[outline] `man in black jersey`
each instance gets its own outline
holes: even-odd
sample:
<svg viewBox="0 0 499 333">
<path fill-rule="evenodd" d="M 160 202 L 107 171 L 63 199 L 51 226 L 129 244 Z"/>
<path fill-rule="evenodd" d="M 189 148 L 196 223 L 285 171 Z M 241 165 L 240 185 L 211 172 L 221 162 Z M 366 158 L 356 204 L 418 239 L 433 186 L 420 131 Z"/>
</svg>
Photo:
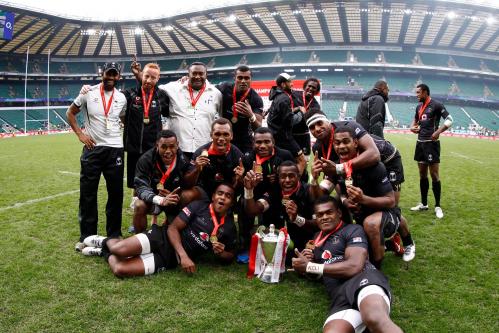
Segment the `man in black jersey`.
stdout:
<svg viewBox="0 0 499 333">
<path fill-rule="evenodd" d="M 217 186 L 222 183 L 229 183 L 236 189 L 241 186 L 244 173 L 244 168 L 242 164 L 242 154 L 238 148 L 230 143 L 233 137 L 231 122 L 224 118 L 219 118 L 212 123 L 211 131 L 210 135 L 213 141 L 203 145 L 194 152 L 191 162 L 193 165 L 192 171 L 187 172 L 186 177 L 198 185 L 194 188 L 198 193 L 193 197 L 198 198 L 209 198 Z"/>
<path fill-rule="evenodd" d="M 192 169 L 192 165 L 179 148 L 176 134 L 169 130 L 164 130 L 159 133 L 156 146 L 143 154 L 137 162 L 134 183 L 138 198 L 135 203 L 133 222 L 135 233 L 145 232 L 147 225 L 147 214 L 158 215 L 162 210 L 170 218 L 170 222 L 179 212 L 181 207 L 185 206 L 188 200 L 186 196 L 182 196 L 182 190 L 188 189 L 196 185 L 184 177 L 185 173 Z"/>
<path fill-rule="evenodd" d="M 418 134 L 418 138 L 414 156 L 414 160 L 418 162 L 420 182 L 421 203 L 410 209 L 413 211 L 419 211 L 428 210 L 428 206 L 427 197 L 429 188 L 428 173 L 428 168 L 432 179 L 432 188 L 435 199 L 435 213 L 437 218 L 441 219 L 444 215 L 440 205 L 441 191 L 441 184 L 439 176 L 440 152 L 440 146 L 439 135 L 452 126 L 453 121 L 452 117 L 441 102 L 435 100 L 430 97 L 430 88 L 425 84 L 421 84 L 417 86 L 416 93 L 419 103 L 416 109 L 415 116 L 411 125 L 411 132 Z M 443 125 L 439 127 L 440 118 L 444 119 Z"/>
<path fill-rule="evenodd" d="M 241 150 L 243 154 L 252 150 L 252 132 L 261 126 L 262 121 L 263 105 L 262 98 L 258 95 L 256 91 L 251 88 L 252 73 L 249 67 L 245 65 L 241 65 L 236 68 L 233 83 L 225 82 L 215 86 L 222 94 L 222 117 L 228 119 L 232 122 L 233 136 L 232 143 Z"/>
<path fill-rule="evenodd" d="M 335 199 L 326 196 L 317 200 L 314 205 L 314 213 L 320 231 L 301 253 L 295 250 L 297 258 L 292 258 L 293 269 L 302 274 L 306 273 L 324 277 L 323 281 L 331 300 L 330 312 L 323 327 L 324 332 L 346 333 L 361 332 L 367 327 L 370 332 L 397 333 L 402 331 L 390 318 L 391 292 L 387 278 L 368 261 L 368 245 L 367 238 L 362 228 L 355 224 L 344 224 L 341 212 Z"/>
<path fill-rule="evenodd" d="M 106 238 L 96 235 L 87 237 L 84 241 L 87 246 L 82 252 L 86 255 L 102 255 L 108 263 L 113 274 L 119 277 L 126 277 L 148 275 L 174 268 L 179 264 L 185 272 L 190 274 L 196 271 L 194 260 L 204 253 L 211 252 L 222 261 L 229 262 L 234 258 L 237 234 L 232 214 L 228 213 L 234 199 L 234 190 L 229 184 L 221 184 L 216 189 L 210 201 L 195 201 L 186 206 L 168 227 L 155 225 L 146 233 L 138 234 L 126 239 Z"/>
<path fill-rule="evenodd" d="M 315 96 L 320 93 L 320 83 L 318 79 L 310 76 L 303 84 L 303 91 L 299 91 L 293 90 L 292 93 L 296 101 L 296 105 L 300 107 L 300 111 L 305 114 L 314 109 L 320 109 L 320 106 Z M 304 116 L 299 123 L 293 126 L 292 135 L 302 150 L 305 156 L 310 156 L 311 148 L 310 134 Z"/>
</svg>

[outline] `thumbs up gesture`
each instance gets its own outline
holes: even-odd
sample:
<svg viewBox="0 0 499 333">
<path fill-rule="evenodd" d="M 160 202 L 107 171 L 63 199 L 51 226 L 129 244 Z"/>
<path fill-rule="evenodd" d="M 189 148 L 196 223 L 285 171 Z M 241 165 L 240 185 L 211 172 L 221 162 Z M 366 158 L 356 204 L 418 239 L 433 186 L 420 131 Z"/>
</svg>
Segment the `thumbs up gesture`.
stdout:
<svg viewBox="0 0 499 333">
<path fill-rule="evenodd" d="M 295 247 L 295 252 L 296 258 L 292 258 L 292 266 L 295 271 L 301 274 L 302 274 L 306 273 L 306 269 L 307 265 L 310 261 L 308 258 L 297 249 Z"/>
</svg>

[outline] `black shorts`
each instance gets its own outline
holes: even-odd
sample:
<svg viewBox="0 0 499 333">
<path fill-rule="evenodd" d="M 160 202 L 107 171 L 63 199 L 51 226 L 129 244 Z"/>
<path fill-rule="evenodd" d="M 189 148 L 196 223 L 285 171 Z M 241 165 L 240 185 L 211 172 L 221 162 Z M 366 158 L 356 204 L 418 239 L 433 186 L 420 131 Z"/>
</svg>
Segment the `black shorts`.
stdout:
<svg viewBox="0 0 499 333">
<path fill-rule="evenodd" d="M 275 135 L 277 136 L 274 136 L 276 146 L 282 149 L 288 150 L 293 156 L 295 158 L 299 156 L 303 153 L 302 149 L 298 144 L 295 139 L 291 136 L 285 137 Z"/>
<path fill-rule="evenodd" d="M 177 261 L 175 251 L 173 247 L 168 240 L 166 230 L 168 226 L 158 226 L 157 224 L 153 224 L 150 230 L 145 233 L 149 241 L 151 251 L 154 255 L 155 265 L 155 273 L 157 273 L 167 269 L 171 269 L 177 267 Z"/>
<path fill-rule="evenodd" d="M 394 191 L 399 192 L 401 188 L 401 184 L 405 181 L 404 177 L 404 173 L 402 161 L 400 154 L 399 156 L 395 156 L 395 157 L 385 164 L 384 164 L 387 171 L 390 182 Z"/>
<path fill-rule="evenodd" d="M 390 300 L 391 302 L 391 292 L 388 280 L 380 271 L 373 269 L 367 269 L 358 274 L 346 281 L 340 286 L 329 292 L 329 295 L 332 300 L 328 316 L 343 310 L 352 309 L 359 310 L 357 304 L 357 297 L 361 289 L 370 285 L 376 285 L 382 287 Z"/>
<path fill-rule="evenodd" d="M 130 188 L 134 188 L 134 179 L 135 175 L 136 165 L 138 161 L 141 156 L 141 154 L 131 153 L 127 153 L 126 160 L 127 158 L 127 187 Z"/>
<path fill-rule="evenodd" d="M 397 206 L 388 210 L 382 211 L 381 228 L 381 235 L 382 233 L 381 241 L 384 245 L 384 238 L 389 238 L 397 231 L 400 224 L 401 211 Z"/>
<path fill-rule="evenodd" d="M 428 141 L 422 142 L 418 141 L 415 149 L 414 160 L 420 163 L 431 164 L 440 163 L 440 141 Z"/>
</svg>

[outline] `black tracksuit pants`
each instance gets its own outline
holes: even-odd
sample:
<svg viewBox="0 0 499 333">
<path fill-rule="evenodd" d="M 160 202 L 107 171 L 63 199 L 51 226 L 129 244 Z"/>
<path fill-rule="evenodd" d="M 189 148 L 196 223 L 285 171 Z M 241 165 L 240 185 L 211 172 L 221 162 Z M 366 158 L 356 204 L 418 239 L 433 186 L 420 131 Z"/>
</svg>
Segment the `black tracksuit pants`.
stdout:
<svg viewBox="0 0 499 333">
<path fill-rule="evenodd" d="M 102 146 L 98 146 L 89 150 L 84 146 L 80 160 L 81 165 L 80 178 L 80 193 L 79 212 L 80 234 L 80 241 L 82 241 L 88 236 L 97 234 L 98 213 L 97 204 L 97 199 L 98 187 L 101 174 L 103 174 L 106 182 L 108 197 L 106 208 L 106 232 L 108 237 L 116 237 L 121 236 L 122 212 L 123 195 L 124 155 L 123 148 L 117 148 Z"/>
</svg>

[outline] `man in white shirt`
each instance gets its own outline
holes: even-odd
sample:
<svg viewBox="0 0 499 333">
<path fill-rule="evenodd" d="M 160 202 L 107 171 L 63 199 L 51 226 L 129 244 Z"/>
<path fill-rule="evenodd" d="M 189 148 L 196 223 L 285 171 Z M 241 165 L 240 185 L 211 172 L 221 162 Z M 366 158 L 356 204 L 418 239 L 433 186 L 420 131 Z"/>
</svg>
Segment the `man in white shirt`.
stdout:
<svg viewBox="0 0 499 333">
<path fill-rule="evenodd" d="M 171 130 L 177 135 L 180 148 L 188 158 L 191 158 L 193 153 L 201 146 L 211 141 L 210 133 L 213 121 L 220 117 L 222 109 L 222 95 L 216 87 L 208 82 L 207 77 L 207 69 L 205 64 L 201 62 L 193 62 L 188 69 L 188 80 L 180 80 L 171 82 L 167 84 L 159 85 L 158 88 L 164 90 L 168 95 L 170 101 L 169 108 L 169 115 L 167 121 L 167 128 Z M 131 68 L 136 77 L 140 77 L 140 65 L 137 63 Z"/>
<path fill-rule="evenodd" d="M 81 156 L 79 216 L 80 228 L 80 238 L 74 249 L 81 251 L 84 247 L 83 241 L 87 236 L 97 234 L 98 213 L 97 208 L 97 194 L 100 177 L 102 173 L 106 181 L 108 196 L 106 207 L 106 231 L 108 237 L 121 237 L 122 206 L 123 198 L 123 144 L 120 127 L 120 114 L 126 110 L 127 101 L 124 95 L 115 88 L 116 83 L 120 78 L 120 65 L 113 62 L 104 64 L 101 83 L 92 87 L 87 94 L 78 96 L 67 110 L 66 115 L 69 123 L 78 138 L 84 145 Z M 84 115 L 84 131 L 79 127 L 75 117 L 80 111 Z"/>
</svg>

